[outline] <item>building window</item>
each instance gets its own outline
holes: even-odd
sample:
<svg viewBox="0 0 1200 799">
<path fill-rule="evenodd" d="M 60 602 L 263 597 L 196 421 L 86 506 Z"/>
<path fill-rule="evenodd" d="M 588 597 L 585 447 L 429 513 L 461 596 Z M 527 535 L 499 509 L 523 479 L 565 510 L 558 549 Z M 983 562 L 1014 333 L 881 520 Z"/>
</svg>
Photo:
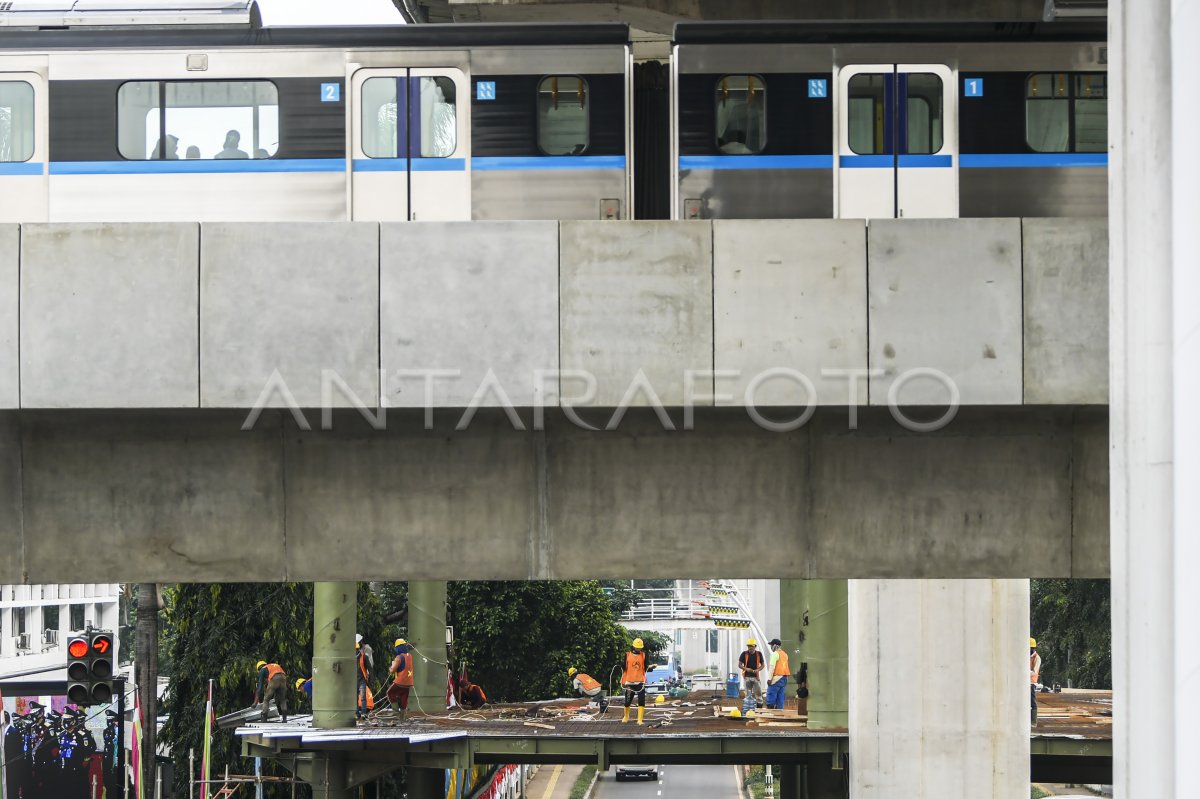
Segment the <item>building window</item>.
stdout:
<svg viewBox="0 0 1200 799">
<path fill-rule="evenodd" d="M 538 121 L 538 144 L 543 153 L 550 155 L 578 155 L 585 152 L 589 144 L 589 120 L 588 85 L 585 79 L 575 76 L 553 76 L 545 78 L 539 83 L 537 97 Z"/>
<path fill-rule="evenodd" d="M 272 158 L 279 149 L 279 114 L 278 91 L 273 83 L 266 81 L 142 81 L 123 84 L 118 91 L 118 140 L 120 155 L 130 160 L 243 160 Z"/>
<path fill-rule="evenodd" d="M 77 631 L 83 630 L 85 625 L 85 613 L 84 606 L 79 604 L 74 604 L 70 606 L 70 631 Z"/>
<path fill-rule="evenodd" d="M 719 652 L 719 631 L 714 629 L 707 631 L 706 648 L 706 653 L 712 654 Z"/>
<path fill-rule="evenodd" d="M 58 630 L 59 626 L 60 610 L 58 606 L 44 606 L 43 611 L 43 627 L 47 630 Z"/>
<path fill-rule="evenodd" d="M 30 160 L 34 152 L 34 91 L 30 84 L 20 81 L 0 81 L 0 162 L 25 162 Z"/>
<path fill-rule="evenodd" d="M 367 158 L 390 158 L 405 157 L 401 139 L 407 141 L 411 131 L 418 137 L 408 145 L 412 157 L 443 158 L 453 155 L 457 147 L 457 117 L 456 86 L 450 77 L 437 76 L 407 79 L 392 77 L 370 78 L 364 82 L 361 93 L 362 151 Z M 406 86 L 411 89 L 415 101 L 409 115 L 409 125 L 405 125 L 404 115 L 398 109 L 407 102 Z"/>
<path fill-rule="evenodd" d="M 763 153 L 767 142 L 767 102 L 765 81 L 758 75 L 730 75 L 722 78 L 717 82 L 715 100 L 717 147 L 721 153 L 735 155 Z"/>
<path fill-rule="evenodd" d="M 1107 106 L 1106 75 L 1102 73 L 1037 73 L 1029 76 L 1026 82 L 1026 142 L 1034 152 L 1105 152 L 1107 148 Z"/>
</svg>

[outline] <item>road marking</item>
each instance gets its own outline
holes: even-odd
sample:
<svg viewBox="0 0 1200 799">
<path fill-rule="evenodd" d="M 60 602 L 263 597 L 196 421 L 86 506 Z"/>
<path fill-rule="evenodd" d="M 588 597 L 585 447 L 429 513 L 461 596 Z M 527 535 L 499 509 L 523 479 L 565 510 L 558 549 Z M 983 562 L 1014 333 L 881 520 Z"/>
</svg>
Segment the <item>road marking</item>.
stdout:
<svg viewBox="0 0 1200 799">
<path fill-rule="evenodd" d="M 557 765 L 552 773 L 546 788 L 543 793 L 541 799 L 550 799 L 559 778 L 563 769 L 563 765 Z"/>
</svg>

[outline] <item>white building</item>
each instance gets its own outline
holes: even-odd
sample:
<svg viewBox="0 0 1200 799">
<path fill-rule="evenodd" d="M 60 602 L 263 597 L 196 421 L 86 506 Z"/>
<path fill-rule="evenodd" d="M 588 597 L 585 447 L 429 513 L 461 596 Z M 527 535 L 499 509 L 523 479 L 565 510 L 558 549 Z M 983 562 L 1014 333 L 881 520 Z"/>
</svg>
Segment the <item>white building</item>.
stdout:
<svg viewBox="0 0 1200 799">
<path fill-rule="evenodd" d="M 108 629 L 114 632 L 114 663 L 119 663 L 119 642 L 118 637 L 120 584 L 50 584 L 16 585 L 2 584 L 0 588 L 0 679 L 26 677 L 31 680 L 65 680 L 66 646 L 71 632 L 84 630 L 89 624 L 98 629 Z"/>
</svg>

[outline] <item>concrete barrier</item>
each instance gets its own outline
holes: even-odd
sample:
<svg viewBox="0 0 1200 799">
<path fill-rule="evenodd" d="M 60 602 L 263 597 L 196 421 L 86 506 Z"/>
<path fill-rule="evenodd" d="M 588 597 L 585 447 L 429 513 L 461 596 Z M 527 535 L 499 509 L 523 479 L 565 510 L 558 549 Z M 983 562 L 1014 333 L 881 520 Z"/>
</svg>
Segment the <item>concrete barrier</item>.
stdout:
<svg viewBox="0 0 1200 799">
<path fill-rule="evenodd" d="M 264 407 L 286 407 L 282 386 L 304 407 L 322 407 L 324 386 L 334 407 L 353 406 L 341 384 L 370 408 L 379 404 L 378 274 L 379 234 L 378 224 L 343 222 L 317 225 L 306 223 L 205 223 L 201 230 L 201 404 L 205 407 L 252 407 L 266 391 Z M 276 371 L 282 387 L 270 388 Z"/>
<path fill-rule="evenodd" d="M 19 341 L 19 252 L 20 230 L 16 224 L 0 225 L 0 409 L 20 408 Z"/>
</svg>

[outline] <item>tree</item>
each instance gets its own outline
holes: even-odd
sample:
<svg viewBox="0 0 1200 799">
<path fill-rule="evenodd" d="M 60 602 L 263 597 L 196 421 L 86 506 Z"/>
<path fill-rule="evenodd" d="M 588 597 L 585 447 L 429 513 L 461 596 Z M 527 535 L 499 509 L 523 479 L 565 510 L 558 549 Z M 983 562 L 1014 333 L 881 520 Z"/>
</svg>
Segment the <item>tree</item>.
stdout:
<svg viewBox="0 0 1200 799">
<path fill-rule="evenodd" d="M 156 767 L 158 709 L 157 705 L 159 622 L 157 588 L 155 583 L 143 583 L 138 585 L 138 614 L 136 624 L 136 676 L 144 719 L 141 758 L 143 784 L 153 784 Z"/>
<path fill-rule="evenodd" d="M 1056 682 L 1078 688 L 1110 689 L 1112 684 L 1110 582 L 1106 580 L 1062 579 L 1036 579 L 1031 581 L 1031 634 L 1038 642 L 1038 650 L 1043 660 L 1042 682 L 1049 684 Z"/>
</svg>

